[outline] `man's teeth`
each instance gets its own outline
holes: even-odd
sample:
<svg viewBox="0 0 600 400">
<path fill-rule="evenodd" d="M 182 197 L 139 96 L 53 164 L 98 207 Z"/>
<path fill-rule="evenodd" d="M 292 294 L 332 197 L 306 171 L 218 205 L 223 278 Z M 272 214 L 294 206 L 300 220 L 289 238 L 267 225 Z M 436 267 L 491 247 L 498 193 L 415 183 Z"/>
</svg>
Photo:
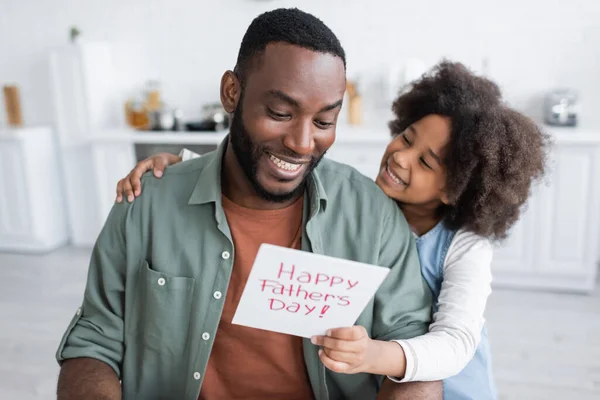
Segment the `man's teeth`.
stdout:
<svg viewBox="0 0 600 400">
<path fill-rule="evenodd" d="M 299 169 L 301 165 L 302 164 L 295 164 L 284 161 L 272 155 L 270 155 L 270 160 L 280 168 L 284 170 L 291 171 L 295 171 Z"/>
<path fill-rule="evenodd" d="M 404 182 L 395 175 L 391 170 L 388 165 L 386 168 L 389 175 L 395 183 L 399 184 L 404 185 Z"/>
</svg>

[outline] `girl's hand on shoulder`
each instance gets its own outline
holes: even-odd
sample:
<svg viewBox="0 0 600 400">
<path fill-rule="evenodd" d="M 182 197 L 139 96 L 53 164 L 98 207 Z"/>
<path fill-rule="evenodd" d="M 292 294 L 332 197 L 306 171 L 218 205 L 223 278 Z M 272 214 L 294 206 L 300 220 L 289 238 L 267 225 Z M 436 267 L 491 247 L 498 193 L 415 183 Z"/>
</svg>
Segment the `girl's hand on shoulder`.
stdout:
<svg viewBox="0 0 600 400">
<path fill-rule="evenodd" d="M 118 181 L 116 192 L 117 195 L 116 200 L 117 203 L 121 203 L 124 195 L 128 202 L 132 202 L 137 197 L 141 195 L 141 178 L 143 174 L 150 170 L 154 170 L 154 176 L 160 178 L 164 172 L 165 168 L 169 165 L 175 164 L 181 162 L 181 158 L 176 155 L 168 153 L 159 153 L 137 163 L 136 165 L 126 177 Z"/>
</svg>

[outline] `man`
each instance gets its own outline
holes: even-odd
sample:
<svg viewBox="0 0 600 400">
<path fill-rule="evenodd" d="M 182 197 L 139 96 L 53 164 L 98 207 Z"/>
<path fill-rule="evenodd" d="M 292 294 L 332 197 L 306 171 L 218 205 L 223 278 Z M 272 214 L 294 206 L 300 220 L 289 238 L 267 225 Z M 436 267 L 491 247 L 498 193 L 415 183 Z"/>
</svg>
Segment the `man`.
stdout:
<svg viewBox="0 0 600 400">
<path fill-rule="evenodd" d="M 347 375 L 327 371 L 319 359 L 317 346 L 297 337 L 235 325 L 231 322 L 260 243 L 270 243 L 390 267 L 390 275 L 357 321 L 374 339 L 387 340 L 411 337 L 426 333 L 430 317 L 431 297 L 421 277 L 416 250 L 409 229 L 398 208 L 366 178 L 350 168 L 321 158 L 335 140 L 335 125 L 345 90 L 345 54 L 335 35 L 317 18 L 295 9 L 280 9 L 257 16 L 244 36 L 234 71 L 226 71 L 221 82 L 221 102 L 233 116 L 230 134 L 217 151 L 168 169 L 160 180 L 147 175 L 142 182 L 145 194 L 132 203 L 115 204 L 93 250 L 83 305 L 75 315 L 58 349 L 57 358 L 62 365 L 58 386 L 58 399 L 90 398 L 189 399 L 368 399 L 381 398 L 421 399 L 441 398 L 441 383 L 395 384 L 383 378 L 367 374 Z"/>
</svg>

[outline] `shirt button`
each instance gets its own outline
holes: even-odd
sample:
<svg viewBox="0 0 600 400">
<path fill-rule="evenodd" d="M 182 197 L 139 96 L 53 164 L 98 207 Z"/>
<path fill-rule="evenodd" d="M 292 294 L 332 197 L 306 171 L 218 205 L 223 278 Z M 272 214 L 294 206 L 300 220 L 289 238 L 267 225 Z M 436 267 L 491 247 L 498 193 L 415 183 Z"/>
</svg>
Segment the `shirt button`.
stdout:
<svg viewBox="0 0 600 400">
<path fill-rule="evenodd" d="M 206 341 L 210 339 L 210 334 L 206 332 L 205 331 L 202 335 L 202 339 Z"/>
<path fill-rule="evenodd" d="M 164 286 L 166 282 L 164 278 L 160 277 L 162 278 L 159 278 L 157 282 L 159 284 L 157 285 Z"/>
<path fill-rule="evenodd" d="M 80 307 L 78 308 L 77 309 L 76 314 L 77 316 L 81 315 L 82 311 L 82 308 Z"/>
<path fill-rule="evenodd" d="M 221 255 L 224 260 L 226 260 L 230 258 L 230 253 L 227 251 L 223 251 Z"/>
<path fill-rule="evenodd" d="M 202 375 L 198 372 L 194 372 L 193 375 L 193 376 L 195 380 L 199 380 L 201 376 Z"/>
<path fill-rule="evenodd" d="M 222 293 L 219 291 L 215 291 L 213 295 L 214 298 L 216 299 L 220 299 L 222 297 Z"/>
</svg>

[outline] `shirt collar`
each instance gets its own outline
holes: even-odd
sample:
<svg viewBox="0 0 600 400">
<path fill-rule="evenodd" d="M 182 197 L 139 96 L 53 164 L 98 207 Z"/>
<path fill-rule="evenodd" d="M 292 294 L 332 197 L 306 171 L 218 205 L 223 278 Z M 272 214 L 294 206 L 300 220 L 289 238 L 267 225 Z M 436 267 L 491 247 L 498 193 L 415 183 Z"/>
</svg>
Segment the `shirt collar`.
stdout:
<svg viewBox="0 0 600 400">
<path fill-rule="evenodd" d="M 309 196 L 310 202 L 310 207 L 311 211 L 310 216 L 313 216 L 322 209 L 325 210 L 327 205 L 328 200 L 325 189 L 319 176 L 319 172 L 320 168 L 318 167 L 312 171 L 311 175 L 308 180 L 307 191 Z"/>
<path fill-rule="evenodd" d="M 222 162 L 229 140 L 229 135 L 227 135 L 218 146 L 217 150 L 206 155 L 202 156 L 206 161 L 205 167 L 201 169 L 196 185 L 189 199 L 188 204 L 192 205 L 199 204 L 204 204 L 212 202 L 219 203 L 222 195 L 221 182 Z"/>
</svg>

